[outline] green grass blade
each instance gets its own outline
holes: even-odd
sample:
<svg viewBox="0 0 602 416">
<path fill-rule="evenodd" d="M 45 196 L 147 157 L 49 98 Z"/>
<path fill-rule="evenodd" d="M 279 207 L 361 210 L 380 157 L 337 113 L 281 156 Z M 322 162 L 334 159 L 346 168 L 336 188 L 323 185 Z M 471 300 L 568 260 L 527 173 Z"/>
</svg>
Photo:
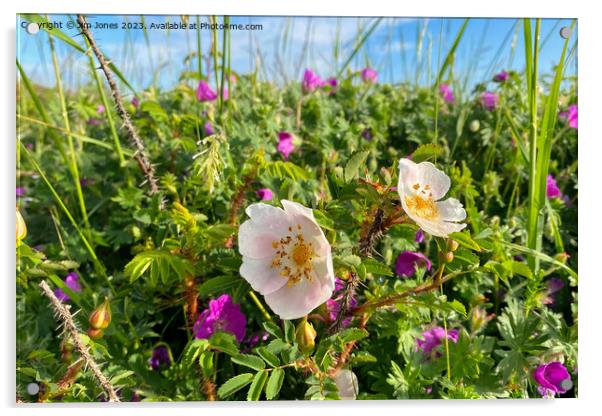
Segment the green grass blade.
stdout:
<svg viewBox="0 0 602 416">
<path fill-rule="evenodd" d="M 454 59 L 455 52 L 462 38 L 469 21 L 469 18 L 466 18 L 463 23 L 457 34 L 451 47 L 439 71 L 437 78 L 437 84 L 439 84 L 444 75 L 446 71 L 450 66 Z"/>
</svg>

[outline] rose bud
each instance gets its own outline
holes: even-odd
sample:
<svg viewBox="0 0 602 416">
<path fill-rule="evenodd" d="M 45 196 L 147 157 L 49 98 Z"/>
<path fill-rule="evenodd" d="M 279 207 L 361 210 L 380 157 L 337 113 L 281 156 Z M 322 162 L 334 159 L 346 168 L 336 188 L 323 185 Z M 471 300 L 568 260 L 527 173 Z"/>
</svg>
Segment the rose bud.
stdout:
<svg viewBox="0 0 602 416">
<path fill-rule="evenodd" d="M 310 354 L 313 350 L 315 346 L 315 339 L 317 334 L 311 323 L 307 322 L 307 316 L 298 324 L 296 331 L 296 340 L 299 346 L 300 351 L 305 354 Z"/>
<path fill-rule="evenodd" d="M 111 321 L 111 310 L 108 298 L 105 296 L 105 301 L 98 307 L 94 310 L 90 316 L 89 322 L 93 329 L 103 329 L 107 328 Z"/>
<path fill-rule="evenodd" d="M 440 254 L 440 258 L 442 262 L 446 263 L 450 263 L 453 261 L 454 257 L 454 256 L 453 252 L 449 251 L 447 252 L 441 252 Z"/>
<path fill-rule="evenodd" d="M 459 246 L 459 244 L 457 241 L 450 239 L 448 240 L 447 241 L 447 250 L 453 252 L 457 250 Z"/>
<path fill-rule="evenodd" d="M 93 339 L 98 339 L 103 337 L 104 336 L 104 332 L 100 329 L 98 329 L 90 328 L 87 332 L 88 336 Z"/>
</svg>

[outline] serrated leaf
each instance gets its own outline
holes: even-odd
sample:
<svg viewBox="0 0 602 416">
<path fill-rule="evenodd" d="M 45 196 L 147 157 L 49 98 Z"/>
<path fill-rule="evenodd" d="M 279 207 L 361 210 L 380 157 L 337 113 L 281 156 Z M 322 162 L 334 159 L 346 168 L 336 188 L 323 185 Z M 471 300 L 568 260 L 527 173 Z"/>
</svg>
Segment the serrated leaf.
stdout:
<svg viewBox="0 0 602 416">
<path fill-rule="evenodd" d="M 275 368 L 270 376 L 266 386 L 266 396 L 267 400 L 271 400 L 275 398 L 279 392 L 282 386 L 284 379 L 285 374 L 283 369 L 279 368 Z"/>
<path fill-rule="evenodd" d="M 393 273 L 389 267 L 384 263 L 382 263 L 374 259 L 368 258 L 362 258 L 362 265 L 364 266 L 367 273 L 371 273 L 380 276 L 384 276 L 389 277 L 393 276 Z"/>
<path fill-rule="evenodd" d="M 276 367 L 280 365 L 280 361 L 277 356 L 265 347 L 261 347 L 256 349 L 256 353 L 266 362 L 272 367 Z"/>
<path fill-rule="evenodd" d="M 129 279 L 130 283 L 135 281 L 141 277 L 145 272 L 150 271 L 151 279 L 155 284 L 159 279 L 166 283 L 171 276 L 175 276 L 181 279 L 189 275 L 194 275 L 194 267 L 190 261 L 176 254 L 163 250 L 151 250 L 137 254 L 126 266 L 124 272 Z"/>
<path fill-rule="evenodd" d="M 237 364 L 251 368 L 257 371 L 262 371 L 265 367 L 265 362 L 261 358 L 254 355 L 248 354 L 239 354 L 231 357 L 232 362 L 237 363 Z"/>
<path fill-rule="evenodd" d="M 348 328 L 335 335 L 343 341 L 343 343 L 348 343 L 353 341 L 357 341 L 365 338 L 368 336 L 368 332 L 364 329 L 358 328 Z"/>
<path fill-rule="evenodd" d="M 263 326 L 266 331 L 270 334 L 279 339 L 283 339 L 284 335 L 281 329 L 278 325 L 273 322 L 268 321 L 263 323 Z"/>
<path fill-rule="evenodd" d="M 455 232 L 450 234 L 449 237 L 455 241 L 462 246 L 467 248 L 479 252 L 483 250 L 471 237 L 469 232 L 465 231 L 466 232 Z"/>
<path fill-rule="evenodd" d="M 210 346 L 213 348 L 226 353 L 230 355 L 235 355 L 239 353 L 239 352 L 235 337 L 232 334 L 224 332 L 217 332 L 209 338 Z"/>
<path fill-rule="evenodd" d="M 135 372 L 130 370 L 125 370 L 117 374 L 110 379 L 110 383 L 114 385 L 118 383 L 119 381 L 129 377 L 134 374 L 135 374 Z"/>
<path fill-rule="evenodd" d="M 464 317 L 468 316 L 467 315 L 466 309 L 464 305 L 460 302 L 459 301 L 454 299 L 452 302 L 448 302 L 448 305 L 454 310 L 459 313 Z"/>
<path fill-rule="evenodd" d="M 240 276 L 221 276 L 209 279 L 199 286 L 198 290 L 200 295 L 204 296 L 209 295 L 215 293 L 222 293 L 237 286 L 241 280 Z"/>
<path fill-rule="evenodd" d="M 350 182 L 351 180 L 356 178 L 359 174 L 359 170 L 361 166 L 367 158 L 370 152 L 368 151 L 360 151 L 355 153 L 351 156 L 344 169 L 344 177 L 346 182 Z"/>
<path fill-rule="evenodd" d="M 243 388 L 247 385 L 252 382 L 253 378 L 253 374 L 249 373 L 243 373 L 228 380 L 218 388 L 218 397 L 223 399 L 235 393 Z"/>
<path fill-rule="evenodd" d="M 441 156 L 443 153 L 443 149 L 439 146 L 433 143 L 421 144 L 417 149 L 416 149 L 412 155 L 412 159 L 415 163 L 419 163 L 425 161 Z"/>
<path fill-rule="evenodd" d="M 259 400 L 261 393 L 266 382 L 268 377 L 268 371 L 264 370 L 257 373 L 253 379 L 247 395 L 247 401 L 255 401 Z"/>
</svg>

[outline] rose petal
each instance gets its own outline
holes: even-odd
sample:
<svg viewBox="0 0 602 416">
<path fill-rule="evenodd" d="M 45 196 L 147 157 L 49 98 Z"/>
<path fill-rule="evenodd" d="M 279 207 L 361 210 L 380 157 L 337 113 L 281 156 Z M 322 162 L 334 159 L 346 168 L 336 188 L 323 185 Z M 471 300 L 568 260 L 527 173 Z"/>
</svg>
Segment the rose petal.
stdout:
<svg viewBox="0 0 602 416">
<path fill-rule="evenodd" d="M 243 262 L 239 270 L 242 277 L 246 279 L 254 290 L 264 295 L 271 293 L 281 288 L 288 282 L 287 278 L 280 276 L 279 271 L 271 266 L 272 258 L 256 259 L 247 257 L 243 257 Z"/>
</svg>

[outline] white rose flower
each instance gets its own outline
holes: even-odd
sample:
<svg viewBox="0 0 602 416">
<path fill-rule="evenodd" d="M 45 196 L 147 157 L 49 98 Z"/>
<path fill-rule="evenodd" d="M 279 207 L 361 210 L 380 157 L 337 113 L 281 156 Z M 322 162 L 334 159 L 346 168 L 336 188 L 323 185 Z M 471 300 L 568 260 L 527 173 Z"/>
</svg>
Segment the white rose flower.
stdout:
<svg viewBox="0 0 602 416">
<path fill-rule="evenodd" d="M 341 369 L 337 374 L 334 379 L 334 380 L 339 392 L 339 398 L 342 400 L 355 400 L 357 396 L 359 390 L 358 381 L 356 376 L 351 370 L 345 369 Z"/>
<path fill-rule="evenodd" d="M 435 236 L 446 237 L 451 233 L 461 231 L 467 224 L 457 222 L 466 219 L 466 213 L 461 203 L 456 198 L 449 198 L 443 201 L 439 201 L 448 191 L 450 187 L 450 179 L 445 173 L 438 169 L 430 162 L 415 163 L 409 159 L 402 158 L 399 163 L 399 174 L 398 191 L 404 211 L 413 220 L 425 231 Z"/>
<path fill-rule="evenodd" d="M 331 252 L 331 247 L 313 215 L 313 211 L 298 203 L 282 200 L 283 209 L 262 203 L 255 203 L 246 208 L 246 213 L 250 218 L 240 226 L 238 237 L 239 251 L 244 259 L 239 271 L 243 278 L 248 281 L 254 290 L 264 295 L 267 304 L 280 318 L 288 320 L 303 317 L 330 298 L 334 289 L 334 273 Z"/>
</svg>

